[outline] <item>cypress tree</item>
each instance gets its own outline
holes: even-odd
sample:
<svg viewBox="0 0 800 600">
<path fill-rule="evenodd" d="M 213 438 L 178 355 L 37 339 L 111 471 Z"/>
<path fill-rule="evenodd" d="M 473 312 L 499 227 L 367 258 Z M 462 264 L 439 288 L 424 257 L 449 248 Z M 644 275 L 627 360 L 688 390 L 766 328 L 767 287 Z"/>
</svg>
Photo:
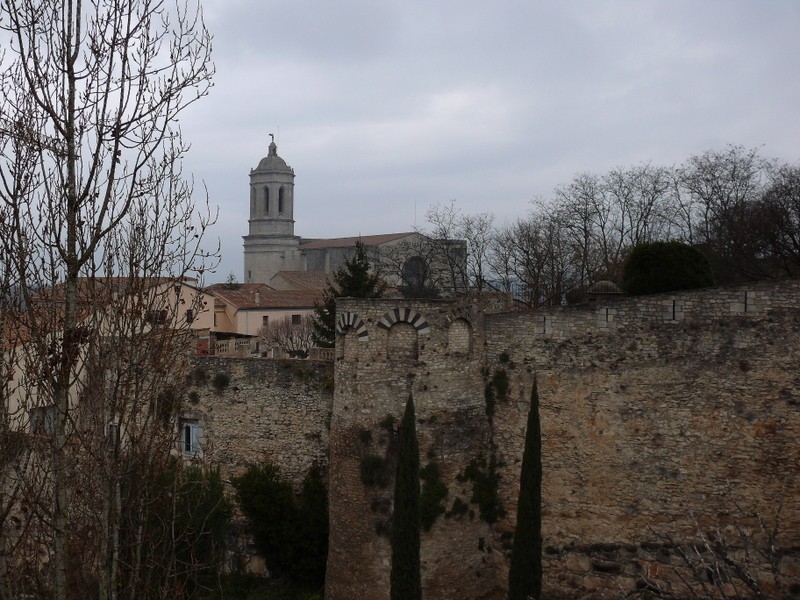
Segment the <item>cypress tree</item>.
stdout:
<svg viewBox="0 0 800 600">
<path fill-rule="evenodd" d="M 415 424 L 415 413 L 413 399 L 409 396 L 401 426 L 395 483 L 393 520 L 391 537 L 392 557 L 390 584 L 390 600 L 421 600 L 420 549 L 420 511 L 419 450 Z"/>
<path fill-rule="evenodd" d="M 541 445 L 541 433 L 537 382 L 534 378 L 532 390 L 520 479 L 520 488 L 517 515 L 517 521 L 513 545 L 510 571 L 508 600 L 526 600 L 529 596 L 539 600 L 541 594 L 542 576 L 541 496 L 542 476 Z"/>
</svg>

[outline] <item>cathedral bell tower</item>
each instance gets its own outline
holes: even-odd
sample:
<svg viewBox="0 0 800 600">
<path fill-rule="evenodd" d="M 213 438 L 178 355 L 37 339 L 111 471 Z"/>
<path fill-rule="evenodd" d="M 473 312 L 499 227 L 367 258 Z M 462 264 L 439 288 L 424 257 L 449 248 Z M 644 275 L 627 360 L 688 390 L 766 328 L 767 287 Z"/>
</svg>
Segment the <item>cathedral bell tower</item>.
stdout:
<svg viewBox="0 0 800 600">
<path fill-rule="evenodd" d="M 272 138 L 267 156 L 261 159 L 257 167 L 250 170 L 250 204 L 249 233 L 244 237 L 244 282 L 266 283 L 277 272 L 283 270 L 303 270 L 303 260 L 298 248 L 300 237 L 294 235 L 294 172 L 277 153 L 277 146 L 274 141 L 274 136 L 270 134 Z"/>
</svg>

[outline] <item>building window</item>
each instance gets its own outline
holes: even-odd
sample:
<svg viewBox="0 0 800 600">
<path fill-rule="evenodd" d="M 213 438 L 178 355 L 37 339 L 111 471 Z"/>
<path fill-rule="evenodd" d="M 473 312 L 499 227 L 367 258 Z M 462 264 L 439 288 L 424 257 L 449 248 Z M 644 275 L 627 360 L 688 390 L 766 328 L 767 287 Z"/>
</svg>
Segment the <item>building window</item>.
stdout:
<svg viewBox="0 0 800 600">
<path fill-rule="evenodd" d="M 291 316 L 292 324 L 293 326 L 297 326 L 301 324 L 301 315 L 299 314 L 294 314 Z"/>
<path fill-rule="evenodd" d="M 213 316 L 213 326 L 216 327 L 217 325 L 217 317 L 216 312 Z"/>
<path fill-rule="evenodd" d="M 269 324 L 269 316 L 267 315 L 263 316 L 262 317 L 262 327 L 267 327 Z"/>
<path fill-rule="evenodd" d="M 185 312 L 186 323 L 191 324 L 194 320 L 194 316 L 193 311 L 192 309 L 188 309 Z"/>
<path fill-rule="evenodd" d="M 200 437 L 200 425 L 195 421 L 187 421 L 183 420 L 181 423 L 181 450 L 184 455 L 191 456 L 197 456 L 200 451 L 200 445 L 199 441 Z"/>
<path fill-rule="evenodd" d="M 428 266 L 426 261 L 420 256 L 415 256 L 410 258 L 404 263 L 402 272 L 403 274 L 404 283 L 408 286 L 416 289 L 424 287 L 428 276 Z"/>
<path fill-rule="evenodd" d="M 30 424 L 30 432 L 39 435 L 51 434 L 55 433 L 56 417 L 56 406 L 52 406 L 38 407 L 30 410 L 29 414 Z"/>
<path fill-rule="evenodd" d="M 153 325 L 163 325 L 166 323 L 167 311 L 165 310 L 160 310 L 154 309 L 148 311 L 146 321 Z"/>
<path fill-rule="evenodd" d="M 264 191 L 264 196 L 265 204 L 264 202 L 265 210 L 265 214 L 269 214 L 269 200 L 270 202 L 269 193 L 269 188 L 265 186 Z"/>
<path fill-rule="evenodd" d="M 282 186 L 279 190 L 278 209 L 278 214 L 282 214 L 284 210 L 284 189 Z"/>
</svg>

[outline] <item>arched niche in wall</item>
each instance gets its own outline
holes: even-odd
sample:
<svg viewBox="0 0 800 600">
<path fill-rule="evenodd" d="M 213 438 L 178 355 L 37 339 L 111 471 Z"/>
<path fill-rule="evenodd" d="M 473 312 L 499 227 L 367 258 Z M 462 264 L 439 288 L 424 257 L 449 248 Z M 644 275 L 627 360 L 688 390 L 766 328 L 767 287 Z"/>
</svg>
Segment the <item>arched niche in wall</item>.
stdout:
<svg viewBox="0 0 800 600">
<path fill-rule="evenodd" d="M 345 312 L 338 315 L 336 325 L 336 354 L 337 358 L 348 358 L 357 356 L 358 350 L 357 344 L 364 343 L 369 341 L 369 334 L 363 321 L 356 313 Z"/>
<path fill-rule="evenodd" d="M 378 323 L 379 327 L 388 331 L 387 352 L 387 358 L 391 361 L 400 361 L 417 360 L 419 352 L 418 336 L 430 334 L 430 328 L 426 319 L 418 312 L 408 308 L 395 308 L 384 315 Z"/>
<path fill-rule="evenodd" d="M 462 317 L 452 319 L 448 328 L 448 350 L 451 354 L 468 355 L 472 352 L 473 336 L 473 329 L 471 323 L 466 319 Z"/>
<path fill-rule="evenodd" d="M 403 322 L 396 322 L 390 327 L 388 332 L 387 353 L 387 359 L 392 362 L 399 363 L 414 361 L 418 359 L 419 352 L 418 335 L 417 331 L 411 323 Z"/>
</svg>

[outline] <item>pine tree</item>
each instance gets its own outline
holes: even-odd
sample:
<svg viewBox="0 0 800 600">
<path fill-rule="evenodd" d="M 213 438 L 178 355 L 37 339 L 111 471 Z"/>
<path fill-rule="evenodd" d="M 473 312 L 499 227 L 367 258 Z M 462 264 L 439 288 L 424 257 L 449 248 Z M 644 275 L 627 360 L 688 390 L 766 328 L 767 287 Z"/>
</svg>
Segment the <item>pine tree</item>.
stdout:
<svg viewBox="0 0 800 600">
<path fill-rule="evenodd" d="M 536 379 L 534 379 L 531 395 L 531 399 L 521 471 L 517 518 L 509 576 L 509 587 L 508 600 L 525 600 L 529 597 L 540 598 L 542 582 L 541 492 L 542 481 L 541 434 L 538 392 Z"/>
<path fill-rule="evenodd" d="M 328 282 L 323 292 L 322 304 L 317 306 L 315 310 L 314 327 L 314 342 L 318 347 L 332 348 L 335 343 L 336 317 L 336 298 L 341 297 L 373 298 L 381 296 L 386 285 L 378 276 L 371 273 L 371 263 L 367 251 L 362 242 L 357 240 L 355 250 L 355 254 L 344 263 L 332 276 L 332 281 Z"/>
<path fill-rule="evenodd" d="M 401 426 L 395 483 L 394 506 L 391 540 L 392 552 L 392 560 L 390 580 L 390 600 L 421 600 L 420 549 L 420 509 L 419 450 L 415 424 L 415 413 L 413 399 L 409 396 Z"/>
</svg>

